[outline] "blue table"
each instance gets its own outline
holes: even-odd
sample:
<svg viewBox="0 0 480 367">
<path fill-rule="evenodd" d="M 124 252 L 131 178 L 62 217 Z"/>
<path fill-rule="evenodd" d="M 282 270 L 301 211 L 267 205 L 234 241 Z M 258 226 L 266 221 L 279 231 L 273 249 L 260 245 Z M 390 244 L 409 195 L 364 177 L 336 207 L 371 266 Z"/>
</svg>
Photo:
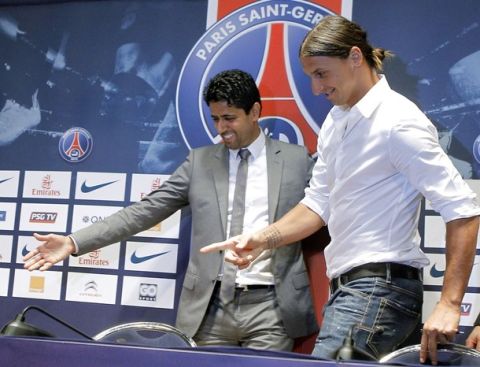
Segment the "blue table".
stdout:
<svg viewBox="0 0 480 367">
<path fill-rule="evenodd" d="M 0 355 L 1 365 L 16 367 L 34 366 L 39 367 L 92 367 L 103 366 L 128 367 L 157 366 L 180 367 L 201 367 L 205 366 L 228 367 L 252 366 L 259 367 L 305 367 L 320 366 L 324 367 L 337 366 L 379 366 L 375 363 L 353 363 L 317 360 L 310 356 L 291 353 L 254 351 L 249 349 L 235 348 L 206 348 L 170 349 L 150 348 L 89 342 L 65 341 L 67 340 L 0 336 Z"/>
</svg>

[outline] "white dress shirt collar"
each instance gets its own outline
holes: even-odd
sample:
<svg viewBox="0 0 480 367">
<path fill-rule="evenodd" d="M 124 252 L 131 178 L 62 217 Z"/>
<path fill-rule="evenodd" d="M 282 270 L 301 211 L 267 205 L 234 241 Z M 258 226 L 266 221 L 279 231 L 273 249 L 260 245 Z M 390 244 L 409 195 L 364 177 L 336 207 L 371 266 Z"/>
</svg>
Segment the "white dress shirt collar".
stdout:
<svg viewBox="0 0 480 367">
<path fill-rule="evenodd" d="M 252 154 L 250 159 L 254 160 L 260 156 L 262 150 L 265 145 L 265 136 L 262 130 L 259 128 L 260 129 L 260 133 L 258 137 L 248 146 L 243 148 L 247 148 L 250 152 Z M 233 153 L 234 157 L 238 157 L 238 153 L 240 149 L 229 149 L 231 156 Z"/>
</svg>

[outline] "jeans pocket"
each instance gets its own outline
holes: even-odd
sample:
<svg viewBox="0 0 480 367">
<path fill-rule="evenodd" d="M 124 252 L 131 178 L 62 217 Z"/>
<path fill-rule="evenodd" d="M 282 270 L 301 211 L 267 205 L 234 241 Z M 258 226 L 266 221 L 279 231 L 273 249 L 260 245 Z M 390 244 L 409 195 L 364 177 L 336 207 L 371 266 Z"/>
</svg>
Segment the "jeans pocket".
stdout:
<svg viewBox="0 0 480 367">
<path fill-rule="evenodd" d="M 357 326 L 355 334 L 355 344 L 360 347 L 364 346 L 367 351 L 378 358 L 393 351 L 406 340 L 409 336 L 416 328 L 421 318 L 421 302 L 414 302 L 405 299 L 406 303 L 398 302 L 398 298 L 392 300 L 387 298 L 381 297 L 378 302 L 371 302 L 368 307 L 372 308 L 365 313 L 370 316 Z"/>
</svg>

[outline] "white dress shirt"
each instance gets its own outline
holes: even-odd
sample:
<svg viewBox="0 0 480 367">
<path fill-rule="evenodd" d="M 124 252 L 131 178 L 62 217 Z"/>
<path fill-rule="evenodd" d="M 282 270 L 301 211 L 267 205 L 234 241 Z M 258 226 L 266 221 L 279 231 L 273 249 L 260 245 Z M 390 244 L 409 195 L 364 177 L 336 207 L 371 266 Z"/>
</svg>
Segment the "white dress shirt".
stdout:
<svg viewBox="0 0 480 367">
<path fill-rule="evenodd" d="M 418 224 L 422 195 L 430 201 L 432 206 L 446 222 L 459 218 L 480 215 L 480 210 L 475 201 L 475 195 L 464 181 L 438 143 L 437 130 L 424 114 L 410 101 L 390 88 L 385 77 L 381 76 L 380 80 L 356 105 L 349 109 L 336 106 L 329 113 L 320 131 L 318 139 L 318 157 L 310 184 L 302 203 L 317 213 L 328 224 L 331 240 L 325 251 L 328 277 L 333 278 L 356 266 L 371 262 L 397 262 L 420 268 L 429 264 L 428 259 L 421 250 Z"/>
<path fill-rule="evenodd" d="M 258 138 L 247 147 L 251 154 L 248 160 L 248 170 L 244 220 L 243 229 L 243 233 L 253 232 L 265 227 L 269 224 L 268 219 L 268 182 L 265 137 L 262 131 Z M 264 251 L 248 268 L 237 271 L 236 283 L 241 285 L 258 284 L 274 284 L 273 274 L 271 271 L 271 251 Z M 237 170 L 240 163 L 239 150 L 230 150 L 229 159 L 229 184 L 227 230 L 227 234 L 230 227 Z"/>
</svg>

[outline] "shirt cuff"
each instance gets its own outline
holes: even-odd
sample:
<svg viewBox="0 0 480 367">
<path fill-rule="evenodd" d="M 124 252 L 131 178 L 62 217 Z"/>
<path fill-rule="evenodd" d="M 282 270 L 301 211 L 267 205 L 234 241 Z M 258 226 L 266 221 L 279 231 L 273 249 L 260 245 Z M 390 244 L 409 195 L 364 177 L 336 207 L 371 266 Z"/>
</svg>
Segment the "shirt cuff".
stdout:
<svg viewBox="0 0 480 367">
<path fill-rule="evenodd" d="M 74 253 L 71 254 L 74 255 L 78 254 L 79 249 L 75 239 L 74 240 L 73 236 L 69 235 L 68 237 L 71 239 L 75 247 L 75 249 Z"/>
</svg>

